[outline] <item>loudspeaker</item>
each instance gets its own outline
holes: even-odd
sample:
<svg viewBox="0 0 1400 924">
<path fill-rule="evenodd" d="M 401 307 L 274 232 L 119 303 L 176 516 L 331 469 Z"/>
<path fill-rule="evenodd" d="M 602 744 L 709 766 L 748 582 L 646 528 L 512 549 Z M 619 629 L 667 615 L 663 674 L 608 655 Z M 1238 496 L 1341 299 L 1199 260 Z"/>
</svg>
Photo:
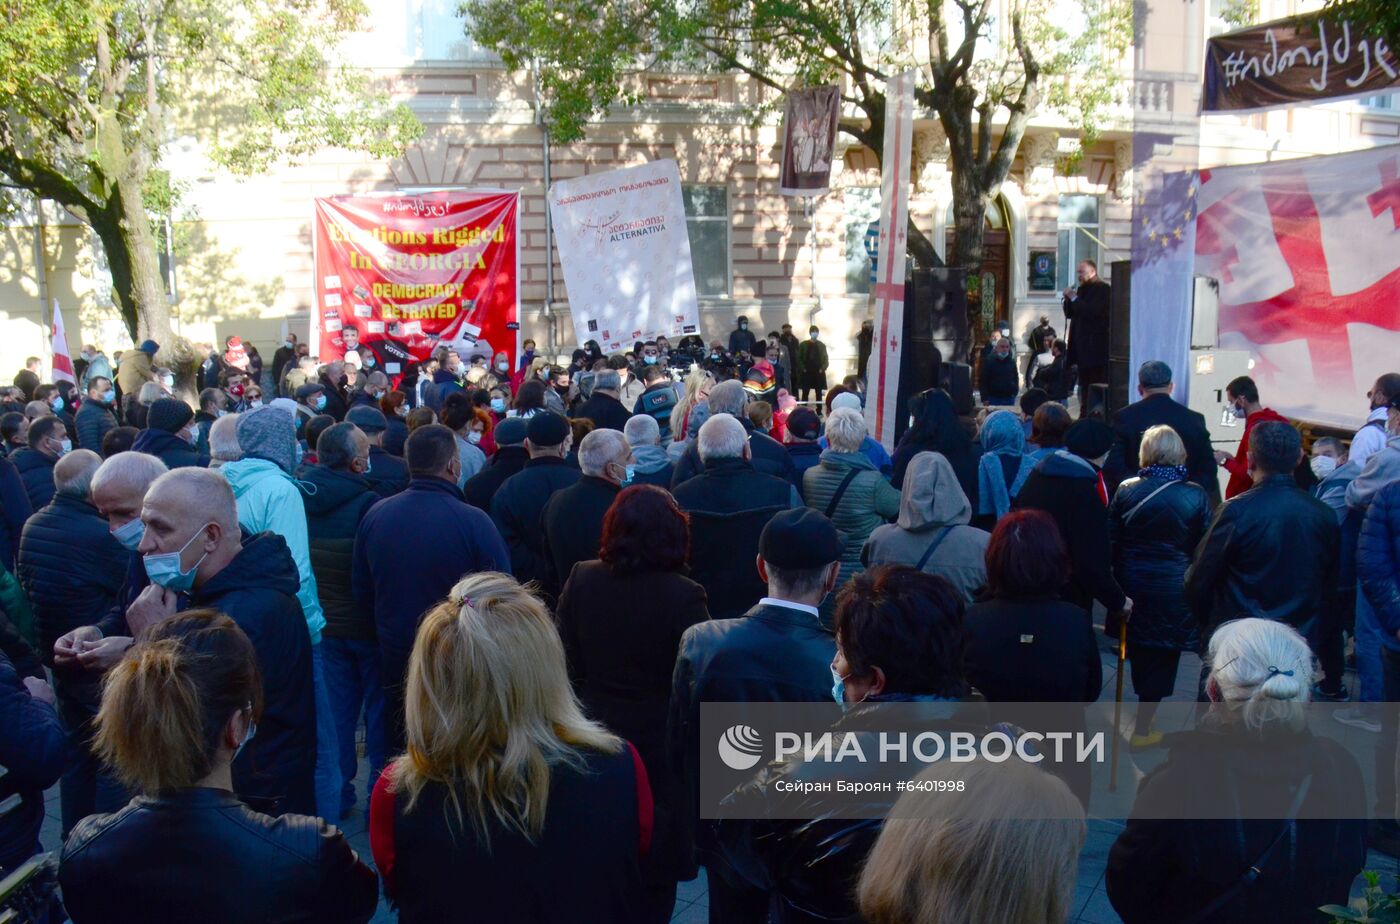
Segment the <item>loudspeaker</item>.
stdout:
<svg viewBox="0 0 1400 924">
<path fill-rule="evenodd" d="M 914 395 L 941 384 L 943 361 L 964 354 L 969 347 L 964 272 L 959 269 L 915 269 L 906 282 L 901 371 L 896 400 L 896 441 L 908 426 L 908 399 Z"/>
<path fill-rule="evenodd" d="M 1117 261 L 1112 264 L 1112 274 L 1109 327 L 1109 363 L 1108 386 L 1105 396 L 1105 409 L 1108 420 L 1116 411 L 1130 404 L 1129 390 L 1132 374 L 1130 366 L 1131 342 L 1131 284 L 1132 266 L 1130 261 Z"/>
<path fill-rule="evenodd" d="M 972 417 L 974 407 L 971 368 L 967 363 L 946 362 L 942 365 L 939 386 L 949 394 L 952 400 L 956 414 L 961 417 Z"/>
</svg>

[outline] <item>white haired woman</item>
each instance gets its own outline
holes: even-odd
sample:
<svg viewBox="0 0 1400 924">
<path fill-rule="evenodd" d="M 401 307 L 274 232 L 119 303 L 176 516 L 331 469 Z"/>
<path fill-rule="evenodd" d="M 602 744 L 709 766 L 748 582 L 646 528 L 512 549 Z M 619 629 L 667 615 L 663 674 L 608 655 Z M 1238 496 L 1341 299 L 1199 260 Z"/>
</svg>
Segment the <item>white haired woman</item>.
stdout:
<svg viewBox="0 0 1400 924">
<path fill-rule="evenodd" d="M 1346 903 L 1351 884 L 1365 862 L 1365 787 L 1356 761 L 1339 743 L 1310 734 L 1304 710 L 1313 682 L 1313 654 L 1299 632 L 1281 622 L 1250 617 L 1223 624 L 1209 641 L 1206 691 L 1212 704 L 1196 730 L 1171 736 L 1167 761 L 1142 779 L 1130 819 L 1111 850 L 1106 878 L 1108 897 L 1125 924 L 1180 922 L 1310 922 L 1318 920 L 1319 905 Z"/>
</svg>

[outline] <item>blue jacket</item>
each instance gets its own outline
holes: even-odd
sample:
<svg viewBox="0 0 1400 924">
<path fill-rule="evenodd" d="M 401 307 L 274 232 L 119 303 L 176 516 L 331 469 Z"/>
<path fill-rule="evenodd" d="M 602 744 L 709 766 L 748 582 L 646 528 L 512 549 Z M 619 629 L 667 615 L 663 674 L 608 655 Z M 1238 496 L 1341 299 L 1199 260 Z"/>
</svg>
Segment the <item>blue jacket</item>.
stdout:
<svg viewBox="0 0 1400 924">
<path fill-rule="evenodd" d="M 23 526 L 33 511 L 25 485 L 15 465 L 8 459 L 0 458 L 0 567 L 13 572 L 18 554 Z"/>
<path fill-rule="evenodd" d="M 406 461 L 378 446 L 371 446 L 369 453 L 371 467 L 369 472 L 365 475 L 365 479 L 379 496 L 386 497 L 392 496 L 404 490 L 408 485 L 410 478 Z"/>
<path fill-rule="evenodd" d="M 106 433 L 117 426 L 117 420 L 110 406 L 96 401 L 89 398 L 83 402 L 75 417 L 75 424 L 77 431 L 77 446 L 100 453 L 102 440 Z"/>
<path fill-rule="evenodd" d="M 33 698 L 24 686 L 18 672 L 5 654 L 0 653 L 0 764 L 8 771 L 0 780 L 0 801 L 19 793 L 21 804 L 0 818 L 0 867 L 10 871 L 34 854 L 44 816 L 44 791 L 55 783 L 66 768 L 68 755 L 67 735 L 54 707 Z"/>
<path fill-rule="evenodd" d="M 170 469 L 185 467 L 208 467 L 209 457 L 201 454 L 195 447 L 182 438 L 166 431 L 147 428 L 139 432 L 132 445 L 132 451 L 142 452 L 157 457 Z"/>
<path fill-rule="evenodd" d="M 545 574 L 544 540 L 541 518 L 545 505 L 554 493 L 577 482 L 581 476 L 581 471 L 556 457 L 540 457 L 529 461 L 522 470 L 505 480 L 491 502 L 491 516 L 509 550 L 512 574 L 522 583 L 543 578 Z"/>
<path fill-rule="evenodd" d="M 321 605 L 326 621 L 325 634 L 332 637 L 365 640 L 374 639 L 374 625 L 367 599 L 358 597 L 351 591 L 351 573 L 354 541 L 361 519 L 379 497 L 365 478 L 349 472 L 311 465 L 303 467 L 299 484 L 303 494 L 308 526 L 311 561 Z"/>
<path fill-rule="evenodd" d="M 45 506 L 52 500 L 55 490 L 53 475 L 53 468 L 57 460 L 26 446 L 15 452 L 10 458 L 22 481 L 32 509 L 37 510 Z"/>
<path fill-rule="evenodd" d="M 447 396 L 454 392 L 464 391 L 462 387 L 453 373 L 440 369 L 433 376 L 432 383 L 424 388 L 423 396 L 425 405 L 430 408 L 436 413 L 440 413 Z"/>
<path fill-rule="evenodd" d="M 1382 630 L 1380 634 L 1383 643 L 1391 650 L 1400 650 L 1400 639 L 1396 634 L 1400 629 L 1400 481 L 1390 483 L 1374 496 L 1362 524 L 1357 554 L 1357 571 L 1362 591 L 1373 608 Z"/>
</svg>

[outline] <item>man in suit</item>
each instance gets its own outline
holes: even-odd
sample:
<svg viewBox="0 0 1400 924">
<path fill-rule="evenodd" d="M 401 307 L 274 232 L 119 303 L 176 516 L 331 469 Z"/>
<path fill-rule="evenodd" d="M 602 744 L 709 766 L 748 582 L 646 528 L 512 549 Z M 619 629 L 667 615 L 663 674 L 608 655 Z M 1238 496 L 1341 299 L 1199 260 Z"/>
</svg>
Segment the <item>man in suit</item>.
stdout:
<svg viewBox="0 0 1400 924">
<path fill-rule="evenodd" d="M 1063 294 L 1063 308 L 1066 319 L 1073 322 L 1069 332 L 1069 361 L 1078 368 L 1080 420 L 1091 411 L 1089 389 L 1092 384 L 1108 382 L 1111 287 L 1098 276 L 1096 263 L 1090 259 L 1079 262 L 1077 269 L 1078 286 L 1066 289 Z"/>
<path fill-rule="evenodd" d="M 1154 425 L 1169 425 L 1183 441 L 1187 452 L 1188 479 L 1204 488 L 1215 507 L 1220 501 L 1219 481 L 1210 436 L 1203 416 L 1171 398 L 1174 388 L 1171 369 L 1165 362 L 1153 360 L 1143 364 L 1138 371 L 1138 390 L 1141 400 L 1121 409 L 1114 415 L 1112 423 L 1115 440 L 1105 472 L 1110 492 L 1122 481 L 1135 475 L 1139 468 L 1139 447 L 1143 434 Z"/>
</svg>

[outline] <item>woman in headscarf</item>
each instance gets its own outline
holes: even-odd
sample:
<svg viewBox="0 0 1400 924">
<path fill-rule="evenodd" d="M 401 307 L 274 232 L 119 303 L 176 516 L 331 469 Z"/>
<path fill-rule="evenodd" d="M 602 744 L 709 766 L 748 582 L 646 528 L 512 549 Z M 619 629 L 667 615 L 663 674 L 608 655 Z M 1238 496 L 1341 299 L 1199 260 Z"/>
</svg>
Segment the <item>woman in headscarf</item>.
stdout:
<svg viewBox="0 0 1400 924">
<path fill-rule="evenodd" d="M 992 412 L 984 422 L 978 439 L 984 452 L 978 463 L 978 506 L 973 525 L 990 531 L 998 520 L 1007 513 L 1034 465 L 1034 460 L 1025 453 L 1026 443 L 1022 423 L 1014 412 L 1006 410 Z"/>
<path fill-rule="evenodd" d="M 913 417 L 913 424 L 900 441 L 893 455 L 892 485 L 897 488 L 902 487 L 905 471 L 912 459 L 920 452 L 931 451 L 943 455 L 951 465 L 964 492 L 975 509 L 978 498 L 977 460 L 980 450 L 959 420 L 950 396 L 943 389 L 930 389 L 910 399 L 910 412 Z"/>
</svg>

